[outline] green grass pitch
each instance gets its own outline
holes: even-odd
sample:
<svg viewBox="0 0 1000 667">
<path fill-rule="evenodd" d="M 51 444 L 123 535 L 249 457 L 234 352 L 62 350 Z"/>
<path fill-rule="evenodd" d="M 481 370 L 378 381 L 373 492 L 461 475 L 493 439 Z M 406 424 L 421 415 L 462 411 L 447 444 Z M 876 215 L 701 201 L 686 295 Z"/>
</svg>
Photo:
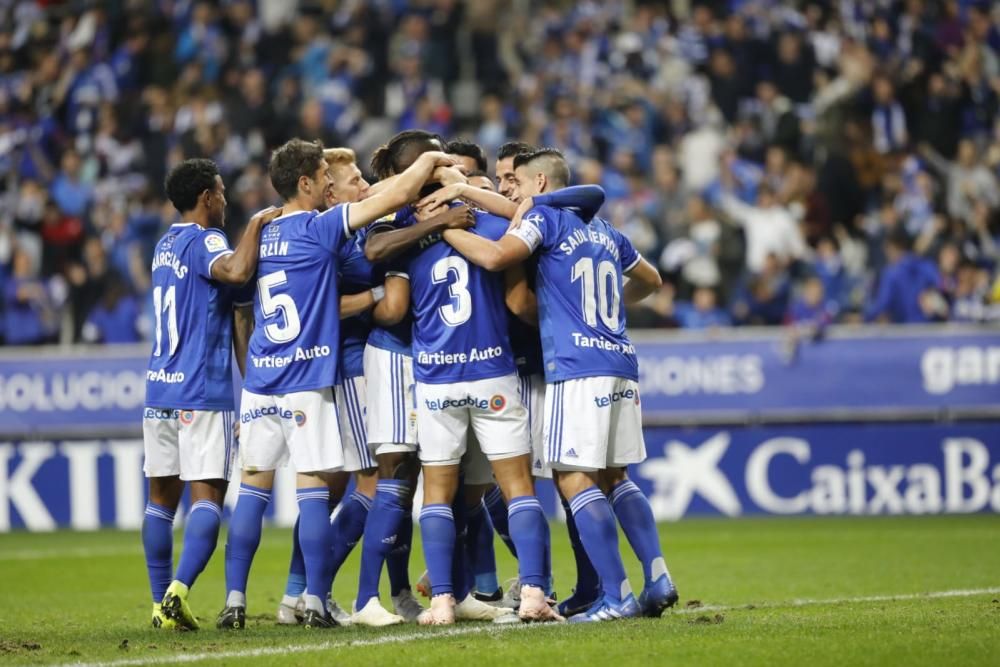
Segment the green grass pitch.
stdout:
<svg viewBox="0 0 1000 667">
<path fill-rule="evenodd" d="M 289 530 L 266 530 L 250 579 L 250 627 L 240 634 L 215 631 L 214 618 L 224 601 L 222 544 L 192 593 L 192 605 L 206 627 L 198 633 L 161 632 L 148 627 L 150 603 L 138 534 L 113 532 L 0 535 L 0 664 L 90 664 L 145 665 L 176 661 L 222 664 L 333 665 L 546 665 L 717 665 L 1000 664 L 1000 516 L 947 517 L 690 520 L 660 526 L 665 555 L 681 594 L 681 604 L 657 620 L 646 619 L 589 626 L 499 626 L 470 624 L 434 629 L 405 626 L 380 631 L 357 628 L 315 631 L 275 626 L 272 617 L 283 589 L 289 550 Z M 553 546 L 557 592 L 567 595 L 573 583 L 573 563 L 563 526 L 553 525 Z M 339 576 L 334 590 L 342 607 L 350 604 L 356 586 L 357 549 Z M 514 562 L 497 541 L 501 577 L 515 574 Z M 623 539 L 623 548 L 634 586 L 642 583 L 636 562 Z M 423 568 L 422 555 L 417 544 L 410 570 L 415 579 Z"/>
</svg>

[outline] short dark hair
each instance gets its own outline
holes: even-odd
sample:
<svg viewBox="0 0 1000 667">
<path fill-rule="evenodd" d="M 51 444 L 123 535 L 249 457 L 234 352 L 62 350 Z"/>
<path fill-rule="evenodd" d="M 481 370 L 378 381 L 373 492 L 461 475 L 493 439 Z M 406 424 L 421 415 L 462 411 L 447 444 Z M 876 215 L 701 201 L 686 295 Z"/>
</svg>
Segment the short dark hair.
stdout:
<svg viewBox="0 0 1000 667">
<path fill-rule="evenodd" d="M 518 156 L 519 155 L 533 152 L 538 149 L 536 147 L 521 141 L 511 141 L 501 145 L 498 150 L 497 159 L 501 160 Z"/>
<path fill-rule="evenodd" d="M 484 149 L 473 142 L 463 139 L 456 139 L 447 143 L 445 147 L 445 152 L 451 154 L 472 158 L 475 162 L 478 170 L 486 171 L 488 167 L 487 158 Z"/>
<path fill-rule="evenodd" d="M 465 175 L 467 179 L 478 177 L 482 177 L 489 178 L 489 174 L 485 170 L 477 169 L 473 171 L 466 174 Z"/>
<path fill-rule="evenodd" d="M 402 158 L 407 149 L 414 145 L 422 143 L 427 144 L 434 142 L 445 143 L 440 135 L 419 129 L 401 131 L 394 136 L 385 144 L 376 149 L 372 157 L 370 165 L 374 175 L 381 180 L 404 170 Z"/>
<path fill-rule="evenodd" d="M 284 201 L 289 201 L 297 195 L 298 189 L 298 182 L 301 176 L 312 178 L 319 169 L 326 164 L 322 145 L 319 141 L 311 142 L 297 138 L 293 138 L 275 150 L 272 154 L 269 166 L 269 173 L 272 185 Z"/>
<path fill-rule="evenodd" d="M 184 213 L 194 210 L 197 206 L 198 199 L 205 190 L 214 190 L 216 186 L 216 178 L 219 174 L 217 166 L 212 160 L 201 158 L 183 160 L 170 171 L 165 180 L 165 190 L 170 201 L 179 212 Z"/>
<path fill-rule="evenodd" d="M 529 153 L 518 154 L 514 157 L 513 164 L 514 169 L 538 162 L 539 171 L 543 173 L 556 184 L 563 187 L 569 184 L 570 174 L 564 155 L 558 150 L 554 148 L 541 148 Z"/>
</svg>

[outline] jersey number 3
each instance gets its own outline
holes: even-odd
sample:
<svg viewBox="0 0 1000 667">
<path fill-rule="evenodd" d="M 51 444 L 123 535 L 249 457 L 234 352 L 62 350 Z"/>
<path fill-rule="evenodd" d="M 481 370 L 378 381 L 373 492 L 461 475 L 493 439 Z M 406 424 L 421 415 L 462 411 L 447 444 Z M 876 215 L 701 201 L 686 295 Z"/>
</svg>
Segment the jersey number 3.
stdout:
<svg viewBox="0 0 1000 667">
<path fill-rule="evenodd" d="M 265 334 L 270 341 L 278 344 L 290 342 L 298 336 L 301 330 L 300 318 L 294 301 L 289 294 L 272 293 L 272 289 L 287 284 L 286 272 L 282 270 L 265 275 L 258 279 L 261 309 L 265 319 L 269 320 L 280 313 L 283 317 L 284 323 L 272 322 L 264 327 Z"/>
<path fill-rule="evenodd" d="M 472 301 L 470 292 L 468 291 L 469 273 L 467 262 L 462 257 L 450 256 L 439 260 L 432 266 L 432 280 L 433 284 L 449 283 L 449 294 L 453 302 L 439 308 L 439 314 L 446 325 L 456 327 L 468 321 L 472 314 Z"/>
</svg>

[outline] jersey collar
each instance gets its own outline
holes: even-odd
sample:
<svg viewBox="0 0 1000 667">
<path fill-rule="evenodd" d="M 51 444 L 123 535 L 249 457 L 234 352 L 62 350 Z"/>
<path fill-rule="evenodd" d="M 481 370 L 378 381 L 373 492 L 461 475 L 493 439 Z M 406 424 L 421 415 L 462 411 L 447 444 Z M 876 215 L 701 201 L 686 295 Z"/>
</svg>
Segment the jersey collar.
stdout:
<svg viewBox="0 0 1000 667">
<path fill-rule="evenodd" d="M 199 226 L 198 223 L 194 222 L 179 222 L 171 225 L 172 229 L 174 227 L 182 227 Z"/>
<path fill-rule="evenodd" d="M 271 224 L 289 218 L 303 214 L 307 214 L 309 213 L 316 214 L 317 212 L 315 209 L 311 211 L 302 210 L 296 211 L 290 213 L 284 214 L 272 220 Z"/>
</svg>

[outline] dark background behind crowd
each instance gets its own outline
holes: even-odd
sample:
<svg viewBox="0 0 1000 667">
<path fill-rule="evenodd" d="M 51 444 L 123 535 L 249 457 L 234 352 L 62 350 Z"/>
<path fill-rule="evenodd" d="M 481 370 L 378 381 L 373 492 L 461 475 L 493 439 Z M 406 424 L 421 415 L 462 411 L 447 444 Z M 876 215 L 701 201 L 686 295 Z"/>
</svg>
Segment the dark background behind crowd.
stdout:
<svg viewBox="0 0 1000 667">
<path fill-rule="evenodd" d="M 265 174 L 269 151 L 293 135 L 357 149 L 364 168 L 372 149 L 398 130 L 417 127 L 477 141 L 493 156 L 499 144 L 515 138 L 564 151 L 578 183 L 600 183 L 609 195 L 603 212 L 667 278 L 663 289 L 629 314 L 631 326 L 700 328 L 789 324 L 819 330 L 830 322 L 997 321 L 1000 317 L 1000 283 L 997 272 L 1000 237 L 1000 2 L 911 0 L 589 2 L 468 0 L 264 0 L 71 2 L 0 0 L 0 339 L 7 344 L 54 342 L 132 342 L 149 337 L 149 266 L 155 241 L 177 217 L 161 189 L 166 171 L 183 158 L 202 156 L 216 160 L 228 187 L 230 233 L 276 197 Z"/>
</svg>

